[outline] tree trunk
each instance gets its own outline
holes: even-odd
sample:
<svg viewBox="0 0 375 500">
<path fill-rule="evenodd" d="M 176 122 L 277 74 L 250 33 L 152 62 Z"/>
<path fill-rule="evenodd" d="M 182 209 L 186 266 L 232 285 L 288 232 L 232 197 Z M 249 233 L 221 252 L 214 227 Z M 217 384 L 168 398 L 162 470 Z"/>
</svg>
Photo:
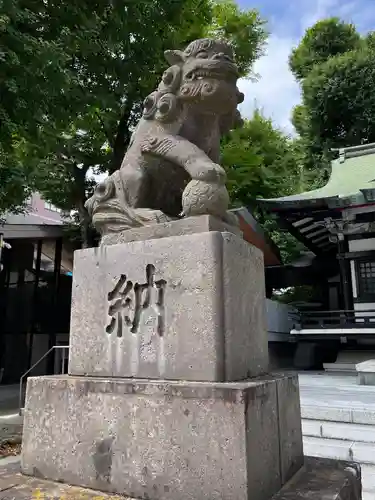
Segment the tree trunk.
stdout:
<svg viewBox="0 0 375 500">
<path fill-rule="evenodd" d="M 126 150 L 130 141 L 131 135 L 129 128 L 129 123 L 131 112 L 131 107 L 125 107 L 124 111 L 118 124 L 117 130 L 114 142 L 113 151 L 113 156 L 111 164 L 109 170 L 109 174 L 113 173 L 120 168 Z"/>
<path fill-rule="evenodd" d="M 88 165 L 81 169 L 76 166 L 74 167 L 75 187 L 75 204 L 77 208 L 79 218 L 80 230 L 82 244 L 82 248 L 88 248 L 93 246 L 92 241 L 90 228 L 91 222 L 90 217 L 85 207 L 86 197 L 86 186 L 85 181 L 87 172 L 89 168 Z"/>
</svg>

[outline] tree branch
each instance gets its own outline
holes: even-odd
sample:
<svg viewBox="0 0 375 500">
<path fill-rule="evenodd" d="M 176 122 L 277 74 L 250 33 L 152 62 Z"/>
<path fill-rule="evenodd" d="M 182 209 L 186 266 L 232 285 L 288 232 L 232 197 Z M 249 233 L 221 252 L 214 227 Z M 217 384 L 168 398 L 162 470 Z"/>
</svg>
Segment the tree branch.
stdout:
<svg viewBox="0 0 375 500">
<path fill-rule="evenodd" d="M 126 149 L 130 141 L 129 122 L 132 110 L 133 105 L 126 105 L 119 122 L 118 125 L 113 147 L 113 156 L 109 171 L 109 173 L 112 173 L 120 168 Z"/>
<path fill-rule="evenodd" d="M 105 135 L 112 149 L 114 150 L 115 146 L 115 142 L 112 135 L 105 125 L 104 121 L 103 120 L 98 111 L 96 111 L 96 114 L 101 124 Z"/>
</svg>

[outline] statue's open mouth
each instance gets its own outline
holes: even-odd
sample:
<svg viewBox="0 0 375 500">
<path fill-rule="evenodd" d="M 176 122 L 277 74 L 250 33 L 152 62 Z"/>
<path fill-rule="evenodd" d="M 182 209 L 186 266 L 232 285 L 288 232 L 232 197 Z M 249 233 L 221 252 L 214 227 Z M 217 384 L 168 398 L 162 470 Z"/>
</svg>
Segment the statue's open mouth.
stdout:
<svg viewBox="0 0 375 500">
<path fill-rule="evenodd" d="M 103 214 L 118 214 L 123 212 L 124 210 L 121 204 L 118 200 L 114 199 L 111 199 L 110 201 L 99 203 L 95 203 L 92 210 L 92 214 L 93 218 L 99 219 L 101 218 Z"/>
<path fill-rule="evenodd" d="M 93 224 L 97 227 L 110 227 L 112 232 L 118 232 L 122 230 L 125 230 L 131 227 L 139 227 L 143 225 L 142 217 L 136 216 L 134 210 L 127 210 L 116 200 L 111 200 L 110 202 L 106 202 L 102 204 L 97 204 L 92 211 L 92 218 Z"/>
<path fill-rule="evenodd" d="M 197 67 L 188 72 L 185 76 L 185 79 L 190 81 L 204 79 L 210 79 L 231 81 L 236 82 L 239 75 L 237 70 L 235 66 L 231 64 L 224 64 L 213 64 L 212 67 Z"/>
</svg>

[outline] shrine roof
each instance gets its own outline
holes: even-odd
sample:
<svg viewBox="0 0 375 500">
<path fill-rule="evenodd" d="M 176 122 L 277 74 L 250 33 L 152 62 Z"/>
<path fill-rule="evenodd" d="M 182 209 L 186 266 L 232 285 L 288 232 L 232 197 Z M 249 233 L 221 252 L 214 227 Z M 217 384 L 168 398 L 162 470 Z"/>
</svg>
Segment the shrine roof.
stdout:
<svg viewBox="0 0 375 500">
<path fill-rule="evenodd" d="M 338 158 L 332 162 L 332 168 L 330 178 L 327 184 L 321 188 L 294 195 L 270 199 L 257 199 L 258 204 L 268 210 L 278 212 L 292 210 L 328 208 L 329 209 L 344 208 L 375 203 L 375 143 L 352 147 L 340 149 Z"/>
<path fill-rule="evenodd" d="M 345 148 L 339 150 L 339 157 L 332 162 L 332 168 L 330 178 L 327 184 L 321 188 L 294 195 L 271 199 L 257 199 L 258 205 L 271 213 L 276 214 L 280 226 L 291 234 L 317 255 L 326 255 L 333 252 L 337 252 L 337 246 L 330 233 L 324 221 L 331 218 L 336 219 L 341 219 L 346 208 L 363 211 L 365 207 L 372 205 L 371 213 L 375 211 L 375 143 L 365 145 Z"/>
</svg>

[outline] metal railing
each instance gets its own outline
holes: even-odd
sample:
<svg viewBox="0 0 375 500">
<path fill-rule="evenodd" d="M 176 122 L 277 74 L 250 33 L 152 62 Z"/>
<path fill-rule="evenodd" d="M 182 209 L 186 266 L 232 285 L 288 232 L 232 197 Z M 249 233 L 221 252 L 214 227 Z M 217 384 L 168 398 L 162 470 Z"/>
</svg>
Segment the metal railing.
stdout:
<svg viewBox="0 0 375 500">
<path fill-rule="evenodd" d="M 29 375 L 31 371 L 39 365 L 52 351 L 57 350 L 63 350 L 61 358 L 61 374 L 63 374 L 65 370 L 64 371 L 65 365 L 65 349 L 69 351 L 69 346 L 53 346 L 35 363 L 22 375 L 20 379 L 19 392 L 19 415 L 22 416 L 24 408 L 23 405 L 23 391 L 24 379 Z"/>
<path fill-rule="evenodd" d="M 293 330 L 312 329 L 352 329 L 375 328 L 375 310 L 335 310 L 333 311 L 300 311 L 297 313 L 290 313 L 289 316 L 293 324 Z"/>
</svg>

